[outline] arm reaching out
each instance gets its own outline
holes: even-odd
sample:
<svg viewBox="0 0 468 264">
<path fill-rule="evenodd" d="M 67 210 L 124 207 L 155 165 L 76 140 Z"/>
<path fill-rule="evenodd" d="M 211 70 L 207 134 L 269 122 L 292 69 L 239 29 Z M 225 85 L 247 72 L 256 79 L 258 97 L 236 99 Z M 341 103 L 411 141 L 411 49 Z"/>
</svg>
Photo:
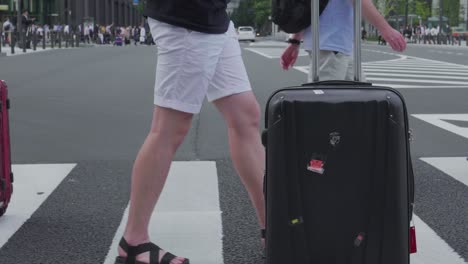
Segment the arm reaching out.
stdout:
<svg viewBox="0 0 468 264">
<path fill-rule="evenodd" d="M 295 44 L 289 44 L 288 46 L 283 53 L 281 57 L 280 62 L 281 65 L 284 70 L 287 70 L 294 65 L 297 59 L 299 54 L 300 46 Z M 291 35 L 291 39 L 302 40 L 303 36 L 303 32 L 304 31 Z"/>
<path fill-rule="evenodd" d="M 406 49 L 406 42 L 402 34 L 390 26 L 385 19 L 376 8 L 372 1 L 373 0 L 362 0 L 362 12 L 363 16 L 369 23 L 373 25 L 381 32 L 384 39 L 389 43 L 393 50 L 401 52 Z"/>
</svg>

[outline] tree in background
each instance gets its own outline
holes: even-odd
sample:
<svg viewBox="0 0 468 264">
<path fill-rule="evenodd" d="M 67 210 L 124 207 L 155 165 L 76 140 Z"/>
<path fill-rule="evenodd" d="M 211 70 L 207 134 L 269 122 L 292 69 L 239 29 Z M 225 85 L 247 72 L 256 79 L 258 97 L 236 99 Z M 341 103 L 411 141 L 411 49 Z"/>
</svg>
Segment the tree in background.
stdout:
<svg viewBox="0 0 468 264">
<path fill-rule="evenodd" d="M 238 8 L 237 8 L 233 11 L 231 15 L 231 19 L 235 25 L 236 27 L 241 26 L 254 26 L 254 28 L 256 24 L 255 21 L 255 13 L 254 9 L 255 1 L 253 0 L 242 0 L 244 1 L 240 1 Z"/>
<path fill-rule="evenodd" d="M 146 0 L 139 0 L 138 4 L 136 8 L 140 13 L 141 15 L 143 12 Z"/>
<path fill-rule="evenodd" d="M 453 26 L 458 26 L 460 21 L 459 22 L 460 16 L 460 0 L 443 0 L 443 16 L 447 17 L 448 19 L 449 24 Z"/>
<path fill-rule="evenodd" d="M 269 22 L 268 18 L 271 14 L 271 0 L 242 0 L 237 8 L 233 11 L 231 15 L 231 19 L 237 27 L 240 26 L 252 26 L 257 29 L 262 27 Z"/>
<path fill-rule="evenodd" d="M 269 24 L 269 16 L 271 16 L 271 0 L 256 0 L 254 1 L 255 19 L 256 27 L 258 28 L 262 27 L 266 24 Z"/>
<path fill-rule="evenodd" d="M 427 1 L 425 0 L 414 0 L 414 13 L 419 16 L 420 16 L 422 21 L 426 21 L 431 15 L 431 7 Z"/>
</svg>

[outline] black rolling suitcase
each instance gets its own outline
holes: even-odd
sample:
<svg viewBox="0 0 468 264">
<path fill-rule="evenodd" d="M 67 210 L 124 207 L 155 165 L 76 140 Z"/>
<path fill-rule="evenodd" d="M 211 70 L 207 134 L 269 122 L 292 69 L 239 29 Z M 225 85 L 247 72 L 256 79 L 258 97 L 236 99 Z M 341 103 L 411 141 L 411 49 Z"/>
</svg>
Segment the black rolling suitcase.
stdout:
<svg viewBox="0 0 468 264">
<path fill-rule="evenodd" d="M 376 87 L 360 81 L 360 22 L 360 8 L 355 8 L 355 34 L 357 43 L 355 47 L 355 82 L 336 81 L 316 82 L 297 87 L 290 87 L 276 91 L 270 98 L 267 104 L 265 117 L 266 127 L 263 138 L 267 153 L 265 187 L 266 209 L 266 264 L 298 263 L 303 264 L 409 264 L 409 254 L 415 251 L 414 227 L 410 227 L 413 211 L 414 183 L 409 146 L 410 137 L 406 107 L 402 96 L 398 91 L 385 87 Z M 311 65 L 313 81 L 317 81 L 318 51 L 318 41 L 314 40 L 315 50 Z M 313 1 L 312 14 L 318 9 L 317 1 Z M 315 15 L 312 24 L 318 26 L 318 15 Z M 357 7 L 362 4 L 356 0 Z M 313 27 L 316 34 L 318 27 Z"/>
</svg>

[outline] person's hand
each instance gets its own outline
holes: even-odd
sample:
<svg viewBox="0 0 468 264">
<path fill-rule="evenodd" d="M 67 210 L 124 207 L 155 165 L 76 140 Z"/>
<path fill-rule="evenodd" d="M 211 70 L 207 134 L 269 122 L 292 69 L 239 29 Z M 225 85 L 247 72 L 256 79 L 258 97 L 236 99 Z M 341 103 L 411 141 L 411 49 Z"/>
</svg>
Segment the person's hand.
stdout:
<svg viewBox="0 0 468 264">
<path fill-rule="evenodd" d="M 298 57 L 299 53 L 299 45 L 291 44 L 285 49 L 285 50 L 282 55 L 280 61 L 280 63 L 283 69 L 286 70 L 287 70 L 294 65 Z"/>
<path fill-rule="evenodd" d="M 388 30 L 381 33 L 386 42 L 389 43 L 393 50 L 400 52 L 403 52 L 406 48 L 406 42 L 404 37 L 401 33 L 396 30 L 392 28 Z"/>
</svg>

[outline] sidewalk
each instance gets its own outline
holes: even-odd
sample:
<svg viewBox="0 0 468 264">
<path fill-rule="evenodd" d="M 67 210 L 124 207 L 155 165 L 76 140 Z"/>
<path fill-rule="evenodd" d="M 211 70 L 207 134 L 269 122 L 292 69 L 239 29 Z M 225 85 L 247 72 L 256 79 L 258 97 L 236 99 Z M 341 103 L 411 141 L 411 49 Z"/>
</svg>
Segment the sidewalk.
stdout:
<svg viewBox="0 0 468 264">
<path fill-rule="evenodd" d="M 22 52 L 24 50 L 17 47 L 15 47 L 15 54 L 12 54 L 11 49 L 11 47 L 7 45 L 1 47 L 0 58 L 6 56 L 14 56 L 32 54 L 36 53 L 41 52 L 56 50 L 72 49 L 72 47 L 65 48 L 65 44 L 62 44 L 62 48 L 58 48 L 58 46 L 56 46 L 52 49 L 50 46 L 46 46 L 46 49 L 42 49 L 42 44 L 36 47 L 36 52 L 32 49 L 26 49 L 26 53 Z M 81 48 L 94 47 L 94 44 L 92 44 L 80 43 L 79 47 L 73 47 L 76 48 Z"/>
<path fill-rule="evenodd" d="M 24 50 L 17 47 L 15 47 L 15 54 L 12 54 L 11 49 L 12 48 L 7 45 L 4 47 L 2 45 L 0 57 L 5 56 L 14 56 L 30 54 L 47 51 L 52 50 L 50 47 L 46 47 L 45 51 L 44 49 L 43 51 L 42 46 L 36 48 L 36 52 L 31 49 L 27 49 L 25 54 L 23 51 Z"/>
</svg>

